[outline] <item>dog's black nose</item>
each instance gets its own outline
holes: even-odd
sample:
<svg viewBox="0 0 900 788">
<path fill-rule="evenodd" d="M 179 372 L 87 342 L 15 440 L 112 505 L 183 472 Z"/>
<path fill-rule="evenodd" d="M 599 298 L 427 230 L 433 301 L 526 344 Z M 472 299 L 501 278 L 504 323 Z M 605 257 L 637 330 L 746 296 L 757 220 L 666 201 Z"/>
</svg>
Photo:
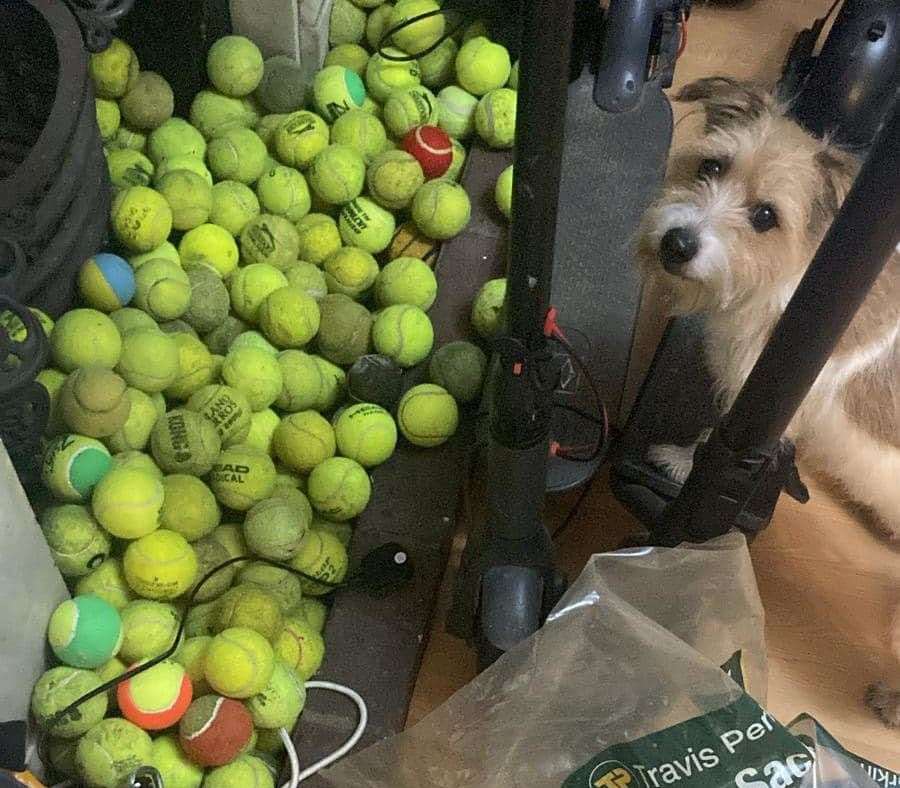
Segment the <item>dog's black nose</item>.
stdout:
<svg viewBox="0 0 900 788">
<path fill-rule="evenodd" d="M 659 254 L 660 261 L 668 272 L 675 274 L 679 273 L 685 264 L 695 257 L 699 249 L 699 240 L 696 233 L 691 229 L 684 227 L 675 227 L 667 231 L 663 236 L 660 243 Z"/>
</svg>

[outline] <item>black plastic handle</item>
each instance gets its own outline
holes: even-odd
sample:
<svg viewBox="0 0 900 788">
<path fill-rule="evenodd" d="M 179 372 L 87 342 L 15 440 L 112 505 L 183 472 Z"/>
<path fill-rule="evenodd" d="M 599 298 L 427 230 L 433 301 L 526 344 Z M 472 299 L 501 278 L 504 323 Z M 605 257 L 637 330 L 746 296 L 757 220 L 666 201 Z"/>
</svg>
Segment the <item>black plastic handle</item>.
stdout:
<svg viewBox="0 0 900 788">
<path fill-rule="evenodd" d="M 596 104 L 605 111 L 615 113 L 626 112 L 634 108 L 639 103 L 646 79 L 648 58 L 654 20 L 657 9 L 657 0 L 610 0 L 599 69 L 596 76 L 593 97 Z"/>
</svg>

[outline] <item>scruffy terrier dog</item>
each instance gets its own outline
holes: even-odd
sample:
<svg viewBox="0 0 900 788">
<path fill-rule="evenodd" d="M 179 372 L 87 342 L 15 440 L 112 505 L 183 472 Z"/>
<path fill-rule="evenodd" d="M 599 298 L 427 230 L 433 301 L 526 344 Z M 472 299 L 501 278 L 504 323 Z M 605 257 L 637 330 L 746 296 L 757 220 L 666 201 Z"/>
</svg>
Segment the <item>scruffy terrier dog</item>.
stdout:
<svg viewBox="0 0 900 788">
<path fill-rule="evenodd" d="M 705 116 L 705 131 L 695 143 L 674 155 L 663 193 L 644 217 L 638 253 L 645 276 L 671 293 L 675 314 L 705 313 L 705 351 L 723 413 L 732 404 L 852 184 L 861 162 L 854 156 L 809 134 L 785 114 L 786 106 L 765 90 L 724 78 L 708 78 L 688 85 L 676 99 L 699 102 Z M 796 444 L 803 459 L 838 482 L 849 498 L 871 510 L 880 528 L 892 538 L 900 538 L 900 254 L 894 254 L 789 426 L 788 435 Z M 649 459 L 681 482 L 690 472 L 695 447 L 654 446 Z M 881 685 L 870 692 L 869 701 L 887 723 L 900 726 L 900 694 Z M 895 652 L 900 659 L 900 615 L 892 633 Z"/>
</svg>

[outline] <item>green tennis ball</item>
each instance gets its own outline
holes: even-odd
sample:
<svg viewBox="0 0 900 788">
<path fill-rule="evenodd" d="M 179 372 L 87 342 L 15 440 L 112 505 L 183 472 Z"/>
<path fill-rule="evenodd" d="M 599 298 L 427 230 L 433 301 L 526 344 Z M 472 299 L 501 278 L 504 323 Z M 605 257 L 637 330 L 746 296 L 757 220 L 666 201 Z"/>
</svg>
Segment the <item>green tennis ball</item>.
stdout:
<svg viewBox="0 0 900 788">
<path fill-rule="evenodd" d="M 184 636 L 188 638 L 192 638 L 212 635 L 217 599 L 211 601 L 192 605 L 188 610 L 185 616 Z"/>
<path fill-rule="evenodd" d="M 290 114 L 275 132 L 274 139 L 277 158 L 283 164 L 303 169 L 309 166 L 315 156 L 329 144 L 329 129 L 324 120 L 316 114 L 306 111 L 298 111 Z"/>
<path fill-rule="evenodd" d="M 281 165 L 275 165 L 262 174 L 256 186 L 256 191 L 262 210 L 267 213 L 281 216 L 292 222 L 297 222 L 310 211 L 310 195 L 306 180 L 302 174 L 295 169 Z"/>
<path fill-rule="evenodd" d="M 325 643 L 318 629 L 303 617 L 294 615 L 285 619 L 282 631 L 275 642 L 274 647 L 276 657 L 291 668 L 301 681 L 306 681 L 318 672 L 324 657 Z"/>
<path fill-rule="evenodd" d="M 167 259 L 180 266 L 181 264 L 181 259 L 177 249 L 170 241 L 165 241 L 159 246 L 149 251 L 140 254 L 132 255 L 128 259 L 129 263 L 135 271 L 139 268 L 146 262 L 153 259 L 162 258 Z"/>
<path fill-rule="evenodd" d="M 139 73 L 139 65 L 137 57 L 131 47 L 119 38 L 113 38 L 107 48 L 90 56 L 89 71 L 97 96 L 106 99 L 120 99 L 134 83 Z"/>
<path fill-rule="evenodd" d="M 333 46 L 345 43 L 357 43 L 364 37 L 367 18 L 365 12 L 358 8 L 348 0 L 335 0 L 333 5 L 329 23 L 329 43 Z"/>
<path fill-rule="evenodd" d="M 169 260 L 159 259 L 147 261 L 135 272 L 135 281 L 136 287 L 134 303 L 153 317 L 156 321 L 172 320 L 181 316 L 187 309 L 190 303 L 191 291 L 190 281 L 184 270 Z"/>
<path fill-rule="evenodd" d="M 151 737 L 140 728 L 129 721 L 119 718 L 110 718 L 101 721 L 89 730 L 79 742 L 76 752 L 76 760 L 80 774 L 86 783 L 97 788 L 118 788 L 129 775 L 141 766 L 150 763 L 153 751 Z"/>
<path fill-rule="evenodd" d="M 282 626 L 282 616 L 280 607 L 276 599 L 262 588 L 251 584 L 241 584 L 227 591 L 217 602 L 215 618 L 213 622 L 214 631 L 221 632 L 230 628 L 239 627 L 250 629 L 262 635 L 270 642 L 279 634 Z"/>
<path fill-rule="evenodd" d="M 412 388 L 401 398 L 397 412 L 397 423 L 404 436 L 415 445 L 425 447 L 433 447 L 442 444 L 454 434 L 458 425 L 458 408 L 456 402 L 450 394 L 440 386 L 432 384 L 420 384 Z"/>
<path fill-rule="evenodd" d="M 172 474 L 163 478 L 164 502 L 160 514 L 160 527 L 179 534 L 190 543 L 207 536 L 219 525 L 221 514 L 217 500 L 207 485 L 197 477 L 184 474 Z"/>
<path fill-rule="evenodd" d="M 117 609 L 98 596 L 85 595 L 64 601 L 54 611 L 50 618 L 48 626 L 48 641 L 54 653 L 60 661 L 72 667 L 85 668 L 98 668 L 118 653 L 122 640 L 122 623 Z"/>
<path fill-rule="evenodd" d="M 378 204 L 390 210 L 400 210 L 408 207 L 417 191 L 426 180 L 420 164 L 413 156 L 405 151 L 390 150 L 382 153 L 373 160 L 367 171 L 367 182 L 369 194 Z"/>
<path fill-rule="evenodd" d="M 253 786 L 253 788 L 274 788 L 274 779 L 272 773 L 261 758 L 249 755 L 242 755 L 224 766 L 220 766 L 209 771 L 204 780 L 204 788 L 242 788 L 246 786 Z"/>
<path fill-rule="evenodd" d="M 361 513 L 368 503 L 371 493 L 371 483 L 365 469 L 357 461 L 344 457 L 331 457 L 318 464 L 310 474 L 308 485 L 308 497 L 314 508 L 325 516 L 338 521 L 344 521 L 352 519 Z M 294 565 L 302 569 L 295 561 Z"/>
<path fill-rule="evenodd" d="M 442 346 L 433 354 L 429 367 L 429 375 L 432 382 L 444 388 L 460 403 L 467 403 L 475 401 L 481 396 L 487 364 L 486 354 L 477 346 L 467 341 L 455 341 Z"/>
<path fill-rule="evenodd" d="M 426 182 L 416 193 L 413 199 L 411 211 L 413 219 L 420 230 L 431 238 L 443 240 L 453 237 L 463 230 L 468 223 L 471 215 L 471 204 L 465 189 L 458 184 L 442 179 Z"/>
<path fill-rule="evenodd" d="M 214 373 L 212 357 L 205 345 L 193 335 L 185 333 L 179 333 L 173 336 L 179 352 L 179 372 L 172 384 L 165 389 L 166 399 L 183 401 L 188 399 L 194 392 L 213 381 Z"/>
<path fill-rule="evenodd" d="M 174 107 L 174 95 L 167 81 L 157 73 L 150 71 L 144 71 L 139 73 L 122 98 L 119 104 L 124 121 L 130 127 L 143 130 L 155 129 L 171 117 Z"/>
<path fill-rule="evenodd" d="M 405 304 L 397 304 L 383 309 L 376 316 L 372 329 L 372 340 L 377 351 L 391 358 L 402 367 L 411 367 L 423 361 L 431 351 L 434 338 L 434 331 L 430 320 L 425 312 L 417 306 Z"/>
<path fill-rule="evenodd" d="M 203 90 L 196 94 L 190 108 L 190 122 L 208 141 L 233 128 L 250 128 L 256 123 L 258 116 L 250 103 L 246 99 L 229 97 L 211 90 Z"/>
<path fill-rule="evenodd" d="M 45 484 L 55 497 L 61 500 L 75 503 L 87 500 L 97 484 L 109 471 L 112 465 L 110 454 L 106 447 L 98 441 L 84 436 L 64 434 L 55 438 L 47 445 L 42 462 L 42 477 Z"/>
<path fill-rule="evenodd" d="M 342 294 L 360 301 L 373 285 L 379 273 L 378 265 L 374 257 L 363 249 L 352 247 L 343 247 L 325 260 L 324 269 L 326 284 L 329 292 Z"/>
<path fill-rule="evenodd" d="M 107 315 L 95 309 L 76 309 L 63 314 L 56 322 L 50 335 L 51 354 L 56 367 L 65 372 L 70 372 L 79 367 L 100 366 L 111 369 L 117 364 L 122 348 L 122 341 L 116 326 Z"/>
<path fill-rule="evenodd" d="M 324 67 L 337 66 L 341 66 L 349 69 L 361 77 L 364 75 L 366 65 L 369 58 L 369 54 L 365 48 L 356 43 L 344 43 L 334 47 L 329 51 L 324 60 Z"/>
<path fill-rule="evenodd" d="M 122 427 L 107 437 L 107 444 L 112 452 L 120 452 L 144 449 L 149 441 L 150 434 L 156 422 L 160 415 L 155 402 L 149 395 L 135 388 L 127 388 L 125 395 L 130 403 L 129 415 Z"/>
<path fill-rule="evenodd" d="M 120 560 L 115 558 L 108 558 L 98 566 L 79 580 L 75 587 L 75 593 L 80 595 L 93 594 L 102 598 L 120 611 L 133 599 L 133 595 L 124 577 Z"/>
<path fill-rule="evenodd" d="M 195 698 L 210 693 L 205 681 L 204 673 L 206 653 L 212 641 L 212 636 L 194 636 L 184 640 L 172 658 L 184 668 L 192 683 Z M 227 554 L 222 546 L 212 540 L 203 540 L 214 544 L 223 551 L 227 561 Z M 216 579 L 212 579 L 205 586 L 214 583 Z M 224 569 L 221 574 L 227 574 L 228 570 Z"/>
<path fill-rule="evenodd" d="M 277 600 L 283 613 L 286 613 L 300 603 L 302 596 L 300 579 L 288 570 L 260 562 L 251 562 L 243 565 L 238 573 L 239 583 L 256 585 L 264 589 Z M 311 505 L 304 499 L 307 512 L 311 512 Z M 304 495 L 296 490 L 299 495 Z"/>
<path fill-rule="evenodd" d="M 93 671 L 64 666 L 47 670 L 37 681 L 32 692 L 31 701 L 31 709 L 37 724 L 53 736 L 64 739 L 73 739 L 79 737 L 103 719 L 108 705 L 107 695 L 101 694 L 83 703 L 48 729 L 48 723 L 55 714 L 85 694 L 99 687 L 101 683 L 99 678 Z"/>
<path fill-rule="evenodd" d="M 179 353 L 177 344 L 171 336 L 163 333 L 155 325 L 151 328 L 135 328 L 128 331 L 123 335 L 121 356 L 115 369 L 129 385 L 147 393 L 160 392 L 169 386 L 178 376 L 179 368 Z"/>
<path fill-rule="evenodd" d="M 245 395 L 254 411 L 259 411 L 269 407 L 280 394 L 283 382 L 277 361 L 271 354 L 256 348 L 245 347 L 230 351 L 226 357 L 222 369 L 222 380 Z"/>
<path fill-rule="evenodd" d="M 262 350 L 274 356 L 280 351 L 270 342 L 259 331 L 251 330 L 240 333 L 229 345 L 228 352 L 242 348 L 250 347 Z"/>
<path fill-rule="evenodd" d="M 110 538 L 99 526 L 86 507 L 70 504 L 49 507 L 41 514 L 40 521 L 43 534 L 47 542 L 56 566 L 64 576 L 74 578 L 86 576 L 108 557 L 110 549 Z"/>
<path fill-rule="evenodd" d="M 154 182 L 157 186 L 166 175 L 172 172 L 184 170 L 190 171 L 200 177 L 210 186 L 212 186 L 213 178 L 211 173 L 202 159 L 192 155 L 182 155 L 178 156 L 173 156 L 162 161 L 157 165 L 154 171 Z"/>
<path fill-rule="evenodd" d="M 48 737 L 43 744 L 42 753 L 42 758 L 45 764 L 49 766 L 53 773 L 71 779 L 78 778 L 78 771 L 75 757 L 78 743 L 78 739 L 65 739 Z"/>
<path fill-rule="evenodd" d="M 297 554 L 291 563 L 294 568 L 327 583 L 341 583 L 347 575 L 348 561 L 346 549 L 336 537 L 323 531 L 311 530 L 304 539 Z M 347 474 L 342 474 L 343 480 L 340 485 L 343 491 L 339 495 L 342 502 L 347 503 L 353 498 L 351 509 L 356 509 L 358 504 L 369 495 L 357 483 L 355 492 L 350 492 L 348 488 L 352 480 Z M 304 593 L 311 596 L 323 595 L 333 590 L 333 586 L 308 580 L 302 580 Z M 346 458 L 334 458 L 327 463 L 339 462 L 351 463 L 365 473 L 361 467 Z"/>
<path fill-rule="evenodd" d="M 460 49 L 456 59 L 456 67 L 457 79 L 461 87 L 476 96 L 482 96 L 491 91 L 503 87 L 509 79 L 511 67 L 509 53 L 502 45 L 494 43 L 484 36 L 477 36 L 465 42 Z"/>
<path fill-rule="evenodd" d="M 248 128 L 239 127 L 225 131 L 210 141 L 206 155 L 210 168 L 217 180 L 233 180 L 247 184 L 257 181 L 264 171 L 268 158 L 268 152 L 265 145 L 256 133 Z"/>
<path fill-rule="evenodd" d="M 259 84 L 263 76 L 264 67 L 262 54 L 257 46 L 250 40 L 242 36 L 232 35 L 219 38 L 209 50 L 206 63 L 207 73 L 212 84 L 220 92 L 231 97 L 243 97 L 253 92 Z"/>
<path fill-rule="evenodd" d="M 475 126 L 480 138 L 491 147 L 499 149 L 511 148 L 514 142 L 515 136 L 517 92 L 506 88 L 499 88 L 484 95 L 479 102 L 475 114 Z"/>
<path fill-rule="evenodd" d="M 260 214 L 260 206 L 258 198 L 251 188 L 245 184 L 229 180 L 216 183 L 212 188 L 212 202 L 209 218 L 211 223 L 225 229 L 234 236 L 238 236 L 249 221 Z"/>
<path fill-rule="evenodd" d="M 324 603 L 320 600 L 312 597 L 304 597 L 297 609 L 298 615 L 302 613 L 302 616 L 315 631 L 321 633 L 324 629 L 328 614 L 328 609 Z"/>
<path fill-rule="evenodd" d="M 204 777 L 204 771 L 202 767 L 192 762 L 183 751 L 176 737 L 170 733 L 153 739 L 150 764 L 160 772 L 165 788 L 200 788 Z"/>
<path fill-rule="evenodd" d="M 271 408 L 252 413 L 251 422 L 251 427 L 244 444 L 270 456 L 272 451 L 271 445 L 274 432 L 280 421 L 279 417 Z"/>
<path fill-rule="evenodd" d="M 340 235 L 347 245 L 359 247 L 373 254 L 383 251 L 390 245 L 395 229 L 395 220 L 393 215 L 369 198 L 359 197 L 345 205 L 341 210 L 338 224 Z"/>
<path fill-rule="evenodd" d="M 191 294 L 188 308 L 181 318 L 199 333 L 204 334 L 214 330 L 227 318 L 230 307 L 230 295 L 221 278 L 212 270 L 204 266 L 192 265 L 187 271 L 191 289 Z"/>
<path fill-rule="evenodd" d="M 497 206 L 501 212 L 507 219 L 511 218 L 513 186 L 513 164 L 505 168 L 496 181 L 494 195 Z"/>
<path fill-rule="evenodd" d="M 258 315 L 259 324 L 266 337 L 280 348 L 304 347 L 318 332 L 320 319 L 319 308 L 314 298 L 297 288 L 288 286 L 274 291 L 261 303 Z"/>
<path fill-rule="evenodd" d="M 335 204 L 344 204 L 359 196 L 365 182 L 365 162 L 361 154 L 354 148 L 345 145 L 331 144 L 319 153 L 313 160 L 308 173 L 310 186 L 323 200 Z"/>
<path fill-rule="evenodd" d="M 377 52 L 370 59 L 367 65 L 365 79 L 366 87 L 369 95 L 378 102 L 385 102 L 394 91 L 410 88 L 421 83 L 419 66 L 417 60 L 408 60 L 405 52 L 395 47 L 386 47 L 381 51 L 390 56 L 404 58 L 403 60 L 389 60 Z"/>
<path fill-rule="evenodd" d="M 310 410 L 291 414 L 282 419 L 273 436 L 273 448 L 278 459 L 288 467 L 299 473 L 307 473 L 325 460 L 334 456 L 336 447 L 334 430 L 329 422 L 315 411 Z"/>
<path fill-rule="evenodd" d="M 112 227 L 119 241 L 129 249 L 138 252 L 145 252 L 158 246 L 166 240 L 172 228 L 172 214 L 168 204 L 162 195 L 147 186 L 133 186 L 120 191 L 113 200 L 111 210 Z"/>
<path fill-rule="evenodd" d="M 342 294 L 330 294 L 320 301 L 320 326 L 317 340 L 320 353 L 327 359 L 337 364 L 350 365 L 360 356 L 365 354 L 370 346 L 372 319 L 371 315 L 365 307 Z"/>
<path fill-rule="evenodd" d="M 144 599 L 139 599 L 128 603 L 121 611 L 124 633 L 122 647 L 120 651 L 120 658 L 127 663 L 132 663 L 158 656 L 168 650 L 173 644 L 179 625 L 179 616 L 175 607 L 168 603 Z"/>
<path fill-rule="evenodd" d="M 259 309 L 263 301 L 273 292 L 288 285 L 287 278 L 277 267 L 264 263 L 254 263 L 238 269 L 230 279 L 230 291 L 232 308 L 239 316 L 252 323 L 257 321 Z"/>
<path fill-rule="evenodd" d="M 248 699 L 247 704 L 255 725 L 261 728 L 283 728 L 292 729 L 305 704 L 306 692 L 302 681 L 288 665 L 276 658 L 272 675 L 265 688 L 258 694 Z"/>
<path fill-rule="evenodd" d="M 207 222 L 212 206 L 212 188 L 202 177 L 188 170 L 175 170 L 167 173 L 157 184 L 157 189 L 167 201 L 172 212 L 172 225 L 175 230 L 188 230 Z"/>
<path fill-rule="evenodd" d="M 442 89 L 437 97 L 439 112 L 438 126 L 454 139 L 467 139 L 475 129 L 475 113 L 479 102 L 476 97 L 456 85 L 451 85 Z"/>
<path fill-rule="evenodd" d="M 342 244 L 336 221 L 329 216 L 317 213 L 310 213 L 303 217 L 296 225 L 299 238 L 298 254 L 300 259 L 321 266 L 326 258 L 338 250 Z"/>
<path fill-rule="evenodd" d="M 308 531 L 312 513 L 300 509 L 284 498 L 273 497 L 255 504 L 248 512 L 244 525 L 244 535 L 248 546 L 257 556 L 283 562 L 290 560 L 296 553 L 302 539 Z"/>
<path fill-rule="evenodd" d="M 151 452 L 160 468 L 167 473 L 181 473 L 198 476 L 202 476 L 209 472 L 220 451 L 221 443 L 216 427 L 209 421 L 199 414 L 185 409 L 173 409 L 158 420 L 151 434 Z"/>
<path fill-rule="evenodd" d="M 286 55 L 276 55 L 265 60 L 263 68 L 263 76 L 256 90 L 256 97 L 262 106 L 271 113 L 289 113 L 302 109 L 305 103 L 307 90 L 307 77 L 301 63 Z"/>
<path fill-rule="evenodd" d="M 275 403 L 280 409 L 289 412 L 297 412 L 315 408 L 322 398 L 322 391 L 326 384 L 319 367 L 313 356 L 299 350 L 287 350 L 278 354 L 277 360 L 282 373 L 282 390 Z"/>
<path fill-rule="evenodd" d="M 238 444 L 222 451 L 215 463 L 209 478 L 209 484 L 218 499 L 224 506 L 237 511 L 246 511 L 256 503 L 269 497 L 274 487 L 276 473 L 274 464 L 269 456 L 260 450 L 244 444 Z"/>
<path fill-rule="evenodd" d="M 342 411 L 335 421 L 334 432 L 339 453 L 343 456 L 354 460 L 367 469 L 385 462 L 393 454 L 397 439 L 397 427 L 390 414 L 380 406 L 368 402 L 350 406 Z"/>
<path fill-rule="evenodd" d="M 214 425 L 224 447 L 241 442 L 246 438 L 250 428 L 251 408 L 248 399 L 241 391 L 227 385 L 209 384 L 195 391 L 188 400 L 186 406 L 189 410 L 199 413 Z"/>
<path fill-rule="evenodd" d="M 112 185 L 120 189 L 125 189 L 134 186 L 149 186 L 153 179 L 155 169 L 153 163 L 139 151 L 127 149 L 109 151 L 107 158 L 107 166 Z"/>
<path fill-rule="evenodd" d="M 62 416 L 67 426 L 75 432 L 95 438 L 111 435 L 124 425 L 130 412 L 131 402 L 126 395 L 126 385 L 123 379 L 109 370 L 99 367 L 78 368 L 68 376 L 60 391 L 59 405 Z"/>
<path fill-rule="evenodd" d="M 401 138 L 418 126 L 436 124 L 439 116 L 439 106 L 435 97 L 428 88 L 419 85 L 393 92 L 384 105 L 384 118 L 387 128 L 395 138 Z"/>
<path fill-rule="evenodd" d="M 131 331 L 139 329 L 149 329 L 158 331 L 158 327 L 155 321 L 145 312 L 139 309 L 132 307 L 124 307 L 109 313 L 109 316 L 119 331 L 120 335 L 124 338 L 125 334 Z M 124 339 L 123 341 L 123 352 L 124 350 Z"/>
<path fill-rule="evenodd" d="M 472 306 L 471 317 L 471 324 L 479 335 L 486 339 L 490 339 L 498 334 L 502 327 L 503 319 L 503 311 L 506 293 L 506 278 L 497 278 L 485 282 L 478 292 Z"/>
<path fill-rule="evenodd" d="M 453 38 L 446 38 L 438 47 L 428 54 L 418 58 L 422 83 L 426 86 L 434 90 L 444 87 L 455 81 L 455 62 L 459 47 Z"/>
<path fill-rule="evenodd" d="M 263 213 L 249 221 L 242 231 L 240 236 L 241 258 L 244 265 L 264 263 L 277 269 L 285 268 L 296 260 L 298 255 L 299 241 L 297 230 L 286 217 Z M 239 311 L 240 316 L 245 316 Z"/>
<path fill-rule="evenodd" d="M 179 243 L 178 251 L 183 265 L 186 269 L 193 265 L 204 265 L 216 272 L 224 279 L 230 275 L 237 267 L 239 256 L 237 245 L 233 237 L 227 229 L 208 222 L 186 232 Z"/>
<path fill-rule="evenodd" d="M 108 142 L 107 146 L 110 150 L 117 149 L 130 149 L 140 152 L 144 152 L 146 144 L 146 135 L 142 132 L 130 129 L 120 125 L 113 139 Z"/>
<path fill-rule="evenodd" d="M 423 310 L 428 310 L 435 301 L 437 294 L 437 280 L 431 268 L 421 260 L 413 257 L 398 257 L 390 262 L 381 270 L 375 283 L 374 291 L 376 302 L 381 308 L 401 304 L 406 304 L 416 306 Z"/>
<path fill-rule="evenodd" d="M 351 109 L 335 120 L 331 130 L 331 144 L 352 148 L 362 156 L 365 163 L 369 163 L 389 145 L 385 129 L 379 119 L 363 109 Z"/>
<path fill-rule="evenodd" d="M 321 356 L 313 356 L 315 362 L 319 368 L 322 377 L 323 385 L 321 392 L 322 398 L 314 408 L 321 412 L 331 411 L 344 394 L 346 382 L 346 373 L 341 367 Z"/>
<path fill-rule="evenodd" d="M 431 12 L 439 12 L 434 15 L 406 25 L 392 35 L 392 39 L 395 45 L 414 55 L 427 49 L 439 41 L 445 31 L 445 21 L 443 16 L 440 12 L 440 5 L 434 0 L 398 0 L 388 20 L 389 27 L 393 28 L 403 24 L 416 17 Z"/>
<path fill-rule="evenodd" d="M 328 290 L 324 272 L 318 267 L 311 263 L 302 260 L 298 260 L 284 271 L 286 277 L 290 286 L 300 290 L 318 302 L 327 294 Z"/>
<path fill-rule="evenodd" d="M 388 24 L 393 7 L 393 3 L 384 2 L 373 9 L 369 14 L 366 24 L 365 37 L 370 50 L 374 52 L 378 52 L 384 32 L 388 29 Z"/>
<path fill-rule="evenodd" d="M 205 156 L 207 146 L 205 138 L 196 128 L 182 118 L 172 117 L 150 133 L 147 139 L 147 154 L 155 165 L 173 157 L 188 156 L 202 160 Z"/>
<path fill-rule="evenodd" d="M 211 538 L 203 538 L 192 543 L 192 547 L 197 557 L 198 565 L 196 580 L 189 590 L 189 594 L 193 593 L 203 579 L 212 571 L 216 569 L 230 558 L 229 553 L 221 543 Z M 219 570 L 205 581 L 193 597 L 195 601 L 204 602 L 215 600 L 231 587 L 235 573 L 234 565 Z"/>
</svg>

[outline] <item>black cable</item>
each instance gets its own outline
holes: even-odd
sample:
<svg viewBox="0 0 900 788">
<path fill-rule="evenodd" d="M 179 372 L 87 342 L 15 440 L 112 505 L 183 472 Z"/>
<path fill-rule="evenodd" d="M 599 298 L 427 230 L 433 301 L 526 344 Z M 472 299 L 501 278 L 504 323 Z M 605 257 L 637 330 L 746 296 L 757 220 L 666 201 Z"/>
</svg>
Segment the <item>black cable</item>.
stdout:
<svg viewBox="0 0 900 788">
<path fill-rule="evenodd" d="M 597 425 L 602 426 L 604 423 L 603 419 L 587 411 L 576 406 L 564 403 L 554 402 L 553 404 L 553 408 L 570 412 L 579 416 Z"/>
<path fill-rule="evenodd" d="M 393 62 L 408 62 L 425 56 L 431 53 L 441 46 L 446 40 L 456 35 L 467 21 L 467 16 L 457 9 L 436 9 L 412 17 L 385 31 L 379 40 L 375 52 L 384 59 Z M 383 51 L 385 46 L 389 45 L 394 34 L 419 21 L 440 15 L 447 16 L 451 14 L 459 17 L 456 25 L 446 32 L 433 44 L 427 48 L 415 54 L 405 54 L 401 56 L 389 54 Z"/>
</svg>

